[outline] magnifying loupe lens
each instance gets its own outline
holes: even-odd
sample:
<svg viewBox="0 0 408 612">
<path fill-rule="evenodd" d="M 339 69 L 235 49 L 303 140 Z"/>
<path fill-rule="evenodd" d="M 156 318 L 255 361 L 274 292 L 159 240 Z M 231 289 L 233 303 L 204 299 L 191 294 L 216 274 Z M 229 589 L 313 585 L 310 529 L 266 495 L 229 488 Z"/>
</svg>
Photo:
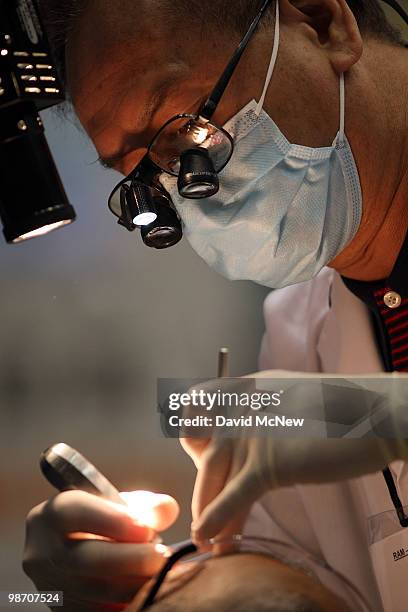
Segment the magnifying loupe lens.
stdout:
<svg viewBox="0 0 408 612">
<path fill-rule="evenodd" d="M 225 167 L 231 157 L 233 150 L 233 144 L 231 136 L 224 130 L 210 123 L 201 122 L 191 115 L 182 115 L 174 118 L 165 125 L 156 136 L 149 148 L 148 156 L 155 165 L 165 172 L 178 177 L 181 163 L 180 158 L 184 153 L 193 149 L 202 150 L 207 150 L 214 170 L 218 173 Z"/>
<path fill-rule="evenodd" d="M 181 240 L 183 235 L 181 223 L 175 211 L 169 205 L 164 197 L 157 197 L 155 200 L 157 219 L 152 223 L 141 228 L 141 235 L 144 243 L 149 247 L 161 250 L 174 246 Z"/>
<path fill-rule="evenodd" d="M 194 199 L 209 197 L 217 193 L 219 189 L 219 180 L 208 151 L 205 149 L 197 148 L 199 149 L 191 149 L 183 153 L 180 158 L 180 169 L 178 183 L 179 194 L 185 198 Z"/>
</svg>

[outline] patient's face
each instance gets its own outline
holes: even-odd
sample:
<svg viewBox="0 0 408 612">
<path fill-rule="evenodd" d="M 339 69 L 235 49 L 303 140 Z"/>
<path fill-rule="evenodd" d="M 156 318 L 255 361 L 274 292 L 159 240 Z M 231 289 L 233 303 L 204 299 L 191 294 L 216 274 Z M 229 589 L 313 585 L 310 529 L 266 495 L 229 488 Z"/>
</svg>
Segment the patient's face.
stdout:
<svg viewBox="0 0 408 612">
<path fill-rule="evenodd" d="M 220 612 L 244 612 L 250 611 L 288 612 L 350 612 L 344 602 L 339 600 L 318 582 L 301 571 L 289 567 L 265 555 L 241 553 L 215 557 L 195 566 L 188 564 L 190 568 L 185 573 L 169 575 L 159 592 L 156 604 L 151 608 L 152 612 L 208 612 L 216 610 Z M 149 583 L 138 595 L 134 601 L 126 610 L 136 612 L 143 601 L 151 585 Z"/>
</svg>

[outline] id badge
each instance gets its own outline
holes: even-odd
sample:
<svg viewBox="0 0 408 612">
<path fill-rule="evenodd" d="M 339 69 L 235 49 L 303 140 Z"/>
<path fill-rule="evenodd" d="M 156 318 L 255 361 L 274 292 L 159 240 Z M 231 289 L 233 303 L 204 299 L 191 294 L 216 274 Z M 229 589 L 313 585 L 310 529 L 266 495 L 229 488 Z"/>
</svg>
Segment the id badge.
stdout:
<svg viewBox="0 0 408 612">
<path fill-rule="evenodd" d="M 408 527 L 402 527 L 395 510 L 391 510 L 369 518 L 370 552 L 377 583 L 383 604 L 384 612 L 399 612 L 403 610 L 408 610 Z M 407 517 L 408 506 L 404 511 Z"/>
</svg>

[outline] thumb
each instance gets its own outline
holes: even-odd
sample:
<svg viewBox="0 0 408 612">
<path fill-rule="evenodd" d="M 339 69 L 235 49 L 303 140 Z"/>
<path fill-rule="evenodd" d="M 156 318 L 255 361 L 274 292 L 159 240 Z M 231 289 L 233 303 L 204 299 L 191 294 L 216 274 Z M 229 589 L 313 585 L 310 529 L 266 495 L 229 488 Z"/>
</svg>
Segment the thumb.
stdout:
<svg viewBox="0 0 408 612">
<path fill-rule="evenodd" d="M 234 523 L 239 516 L 242 525 L 253 504 L 259 496 L 259 489 L 255 485 L 253 476 L 249 470 L 243 470 L 228 482 L 225 487 L 215 499 L 207 505 L 197 520 L 193 523 L 192 528 L 193 537 L 195 541 L 200 542 L 219 536 L 223 532 L 228 531 L 228 525 Z"/>
<path fill-rule="evenodd" d="M 135 491 L 131 492 L 125 492 L 120 494 L 128 506 L 128 510 L 132 517 L 139 523 L 150 527 L 156 531 L 163 531 L 169 528 L 177 519 L 179 515 L 179 506 L 176 500 L 168 495 L 155 493 L 147 491 Z"/>
</svg>

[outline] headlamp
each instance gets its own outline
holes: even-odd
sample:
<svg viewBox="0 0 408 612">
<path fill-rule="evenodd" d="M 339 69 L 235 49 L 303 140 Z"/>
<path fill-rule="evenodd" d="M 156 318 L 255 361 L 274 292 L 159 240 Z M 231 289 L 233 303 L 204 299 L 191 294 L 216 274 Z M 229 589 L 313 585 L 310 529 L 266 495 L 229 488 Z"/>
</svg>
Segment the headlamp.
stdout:
<svg viewBox="0 0 408 612">
<path fill-rule="evenodd" d="M 176 244 L 182 239 L 182 227 L 178 216 L 171 204 L 170 197 L 161 185 L 153 179 L 158 175 L 158 168 L 146 157 L 134 172 L 122 181 L 113 192 L 109 200 L 109 207 L 111 211 L 118 219 L 118 224 L 133 232 L 139 228 L 144 245 L 158 249 L 164 249 Z"/>
<path fill-rule="evenodd" d="M 121 214 L 119 223 L 131 231 L 139 227 L 144 244 L 150 247 L 160 249 L 167 248 L 179 242 L 182 236 L 181 224 L 176 213 L 169 205 L 169 201 L 163 193 L 135 181 L 123 184 L 120 194 L 121 202 Z"/>
<path fill-rule="evenodd" d="M 75 211 L 69 203 L 45 138 L 44 130 L 39 111 L 64 101 L 63 89 L 56 71 L 41 21 L 37 5 L 34 0 L 16 0 L 0 1 L 0 162 L 2 173 L 0 185 L 0 215 L 6 240 L 10 243 L 17 243 L 46 234 L 53 230 L 69 224 L 75 219 Z"/>
<path fill-rule="evenodd" d="M 157 213 L 155 199 L 153 190 L 146 186 L 139 183 L 132 183 L 129 185 L 124 183 L 121 195 L 121 206 L 123 214 L 127 217 L 129 222 L 136 226 L 141 228 L 152 223 L 157 220 Z"/>
</svg>

